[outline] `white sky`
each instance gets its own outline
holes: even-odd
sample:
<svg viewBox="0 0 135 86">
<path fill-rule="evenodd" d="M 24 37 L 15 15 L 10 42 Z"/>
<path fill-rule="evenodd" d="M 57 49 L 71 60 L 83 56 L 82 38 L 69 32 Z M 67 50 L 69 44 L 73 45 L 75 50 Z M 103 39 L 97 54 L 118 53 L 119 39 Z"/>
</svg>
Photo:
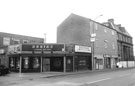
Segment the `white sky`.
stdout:
<svg viewBox="0 0 135 86">
<path fill-rule="evenodd" d="M 135 7 L 134 0 L 0 0 L 0 32 L 5 32 L 17 34 L 26 35 L 30 36 L 41 37 L 43 38 L 45 32 L 47 35 L 47 41 L 48 43 L 52 43 L 56 42 L 56 36 L 57 26 L 66 18 L 72 13 L 78 14 L 78 15 L 90 18 L 90 19 L 94 19 L 98 16 L 102 14 L 103 14 L 103 16 L 95 20 L 98 22 L 104 22 L 108 20 L 106 19 L 112 18 L 114 19 L 116 24 L 122 24 L 122 26 L 124 26 L 130 34 L 131 36 L 135 37 L 134 29 L 135 29 L 134 21 L 135 19 L 135 15 L 134 11 Z"/>
</svg>

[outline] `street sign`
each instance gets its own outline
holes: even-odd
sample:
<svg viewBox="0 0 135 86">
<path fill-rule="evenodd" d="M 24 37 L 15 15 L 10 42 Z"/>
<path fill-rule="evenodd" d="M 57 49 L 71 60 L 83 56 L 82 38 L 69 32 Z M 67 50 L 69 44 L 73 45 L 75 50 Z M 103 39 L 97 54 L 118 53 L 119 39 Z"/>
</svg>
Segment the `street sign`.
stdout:
<svg viewBox="0 0 135 86">
<path fill-rule="evenodd" d="M 91 43 L 92 42 L 95 42 L 95 38 L 90 38 Z"/>
<path fill-rule="evenodd" d="M 92 33 L 91 36 L 92 37 L 96 37 L 96 33 Z"/>
</svg>

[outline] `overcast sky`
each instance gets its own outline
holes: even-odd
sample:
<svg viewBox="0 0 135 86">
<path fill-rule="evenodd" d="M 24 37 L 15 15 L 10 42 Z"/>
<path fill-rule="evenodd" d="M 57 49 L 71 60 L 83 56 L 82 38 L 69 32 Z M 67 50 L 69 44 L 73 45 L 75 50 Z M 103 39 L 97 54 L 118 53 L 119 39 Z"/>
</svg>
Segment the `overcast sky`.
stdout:
<svg viewBox="0 0 135 86">
<path fill-rule="evenodd" d="M 131 36 L 135 37 L 135 33 L 134 31 L 135 27 L 134 23 L 135 19 L 135 7 L 134 0 L 0 0 L 0 32 L 5 32 L 17 34 L 32 36 L 39 37 L 44 37 L 44 33 L 48 34 L 47 35 L 47 42 L 50 43 L 55 43 L 56 41 L 56 36 L 57 26 L 66 18 L 72 13 L 92 19 L 94 19 L 98 16 L 102 14 L 103 16 L 95 20 L 98 22 L 104 22 L 111 18 L 113 18 L 114 19 L 116 24 L 122 24 L 122 26 L 124 26 L 130 34 Z"/>
</svg>

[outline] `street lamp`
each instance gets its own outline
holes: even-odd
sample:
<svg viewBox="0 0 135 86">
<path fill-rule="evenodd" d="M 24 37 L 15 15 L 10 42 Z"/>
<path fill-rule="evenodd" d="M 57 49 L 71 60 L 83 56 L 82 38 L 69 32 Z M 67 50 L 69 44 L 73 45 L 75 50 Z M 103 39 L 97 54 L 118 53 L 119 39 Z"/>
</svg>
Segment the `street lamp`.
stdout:
<svg viewBox="0 0 135 86">
<path fill-rule="evenodd" d="M 96 23 L 93 23 L 92 33 L 91 36 L 92 48 L 93 53 L 92 56 L 92 68 L 96 69 L 95 68 L 96 66 L 94 60 L 95 62 L 94 57 L 94 43 L 96 40 L 95 36 L 96 38 L 96 34 L 94 30 L 95 29 L 95 25 L 94 24 Z M 100 17 L 103 16 L 102 14 L 98 16 L 94 19 L 94 21 Z"/>
<path fill-rule="evenodd" d="M 102 14 L 98 16 L 94 19 L 94 21 L 100 17 L 103 16 Z"/>
</svg>

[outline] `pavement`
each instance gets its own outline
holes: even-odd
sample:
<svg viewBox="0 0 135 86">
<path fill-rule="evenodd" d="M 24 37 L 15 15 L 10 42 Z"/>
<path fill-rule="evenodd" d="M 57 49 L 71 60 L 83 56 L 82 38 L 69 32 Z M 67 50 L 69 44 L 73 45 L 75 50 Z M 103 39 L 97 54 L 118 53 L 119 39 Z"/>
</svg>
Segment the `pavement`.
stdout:
<svg viewBox="0 0 135 86">
<path fill-rule="evenodd" d="M 100 77 L 102 76 L 96 76 L 100 74 L 103 75 L 104 73 L 106 77 L 107 76 L 106 74 L 111 72 L 114 73 L 120 72 L 125 70 L 126 71 L 128 69 L 128 70 L 132 69 L 131 70 L 135 68 L 117 68 L 118 69 L 111 69 L 95 70 L 87 70 L 83 71 L 71 72 L 65 72 L 67 73 L 61 72 L 50 72 L 34 73 L 17 73 L 11 72 L 11 73 L 4 76 L 0 76 L 0 86 L 62 86 L 64 85 L 62 84 L 67 84 L 63 86 L 78 86 L 77 85 L 76 83 L 72 83 L 72 79 L 73 79 L 72 77 L 80 77 L 82 78 L 83 76 L 87 76 L 87 75 L 91 77 L 95 77 L 91 79 L 98 78 L 105 78 L 104 76 Z M 65 83 L 66 78 L 67 79 L 71 80 L 71 82 L 67 82 L 67 80 Z M 112 71 L 116 71 L 117 72 L 112 72 Z M 57 82 L 57 80 L 59 81 L 61 82 Z M 77 78 L 75 78 L 76 81 Z M 62 77 L 65 76 L 67 77 Z M 82 79 L 81 81 L 83 81 Z M 69 84 L 71 85 L 68 85 Z"/>
<path fill-rule="evenodd" d="M 14 73 L 11 72 L 10 74 L 8 74 L 9 77 L 13 77 L 11 76 L 18 78 L 26 78 L 24 79 L 29 78 L 29 79 L 32 78 L 48 78 L 57 77 L 71 75 L 81 74 L 92 73 L 103 72 L 116 71 L 120 70 L 133 69 L 133 67 L 131 68 L 121 68 L 109 69 L 95 70 L 86 70 L 82 71 L 70 72 L 64 72 L 66 73 L 62 72 L 47 72 L 33 73 L 16 73 L 12 72 Z"/>
</svg>

